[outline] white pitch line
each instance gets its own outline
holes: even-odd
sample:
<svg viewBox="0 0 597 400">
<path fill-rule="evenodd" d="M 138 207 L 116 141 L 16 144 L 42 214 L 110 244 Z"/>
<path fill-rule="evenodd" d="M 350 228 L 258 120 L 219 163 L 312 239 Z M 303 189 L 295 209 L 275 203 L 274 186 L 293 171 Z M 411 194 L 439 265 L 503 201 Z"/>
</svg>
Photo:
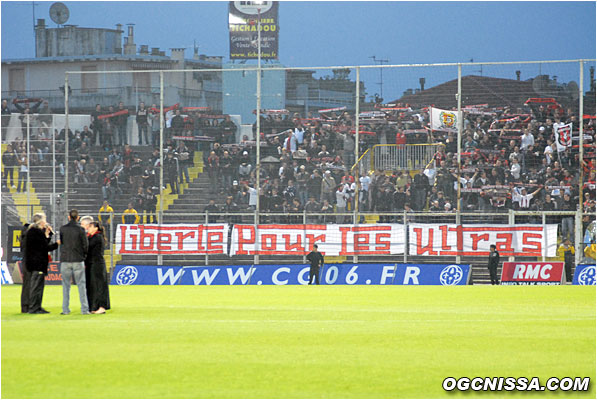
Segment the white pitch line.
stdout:
<svg viewBox="0 0 597 400">
<path fill-rule="evenodd" d="M 585 318 L 536 318 L 530 319 L 526 318 L 520 319 L 414 319 L 416 320 L 409 319 L 357 320 L 353 319 L 349 320 L 343 319 L 316 319 L 312 320 L 304 319 L 208 319 L 168 319 L 167 322 L 178 323 L 187 323 L 191 322 L 202 323 L 280 323 L 380 323 L 393 323 L 397 322 L 410 323 L 425 323 L 448 322 L 452 323 L 465 322 L 520 322 L 541 321 L 545 322 L 562 321 L 595 321 L 595 317 L 587 317 Z M 124 319 L 120 318 L 116 319 L 109 319 L 101 317 L 108 320 L 101 322 L 112 323 L 129 323 L 133 322 L 142 323 L 155 323 L 157 319 Z M 61 318 L 58 322 L 67 322 L 72 323 L 83 322 L 88 323 L 90 319 L 75 319 Z M 2 319 L 2 322 L 40 322 L 36 319 L 28 319 L 20 321 L 6 319 Z M 92 322 L 101 321 L 98 318 Z"/>
</svg>

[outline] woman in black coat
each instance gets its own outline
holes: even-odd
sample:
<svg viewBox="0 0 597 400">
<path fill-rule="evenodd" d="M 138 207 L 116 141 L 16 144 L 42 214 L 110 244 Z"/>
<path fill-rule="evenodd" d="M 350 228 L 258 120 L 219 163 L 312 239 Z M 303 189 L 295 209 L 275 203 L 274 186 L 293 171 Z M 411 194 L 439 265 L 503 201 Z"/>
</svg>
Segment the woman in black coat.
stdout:
<svg viewBox="0 0 597 400">
<path fill-rule="evenodd" d="M 93 222 L 89 223 L 88 232 L 89 247 L 85 262 L 86 272 L 86 282 L 88 301 L 91 313 L 96 314 L 104 314 L 110 307 L 108 279 L 104 257 L 105 239 L 103 226 L 98 222 Z"/>
</svg>

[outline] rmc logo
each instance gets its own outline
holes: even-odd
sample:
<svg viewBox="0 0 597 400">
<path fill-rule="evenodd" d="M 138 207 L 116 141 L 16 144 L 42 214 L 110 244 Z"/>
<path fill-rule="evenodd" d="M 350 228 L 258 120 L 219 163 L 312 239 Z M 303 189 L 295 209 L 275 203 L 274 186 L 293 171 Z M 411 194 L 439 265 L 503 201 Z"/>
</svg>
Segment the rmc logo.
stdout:
<svg viewBox="0 0 597 400">
<path fill-rule="evenodd" d="M 124 266 L 118 273 L 116 277 L 116 283 L 119 285 L 130 285 L 134 283 L 139 275 L 136 267 L 130 266 Z"/>
<path fill-rule="evenodd" d="M 442 270 L 440 274 L 440 283 L 443 285 L 457 285 L 462 279 L 464 275 L 462 269 L 457 265 L 449 265 Z"/>
</svg>

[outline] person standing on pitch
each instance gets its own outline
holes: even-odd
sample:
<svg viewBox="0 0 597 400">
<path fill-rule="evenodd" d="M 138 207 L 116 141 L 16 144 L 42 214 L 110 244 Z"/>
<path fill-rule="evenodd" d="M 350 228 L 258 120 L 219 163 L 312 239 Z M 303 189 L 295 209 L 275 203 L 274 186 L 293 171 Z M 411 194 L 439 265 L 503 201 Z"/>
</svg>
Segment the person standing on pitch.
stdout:
<svg viewBox="0 0 597 400">
<path fill-rule="evenodd" d="M 307 255 L 307 259 L 310 263 L 310 269 L 309 284 L 313 284 L 314 280 L 318 286 L 320 283 L 319 272 L 324 263 L 324 258 L 322 254 L 318 250 L 317 244 L 314 244 L 311 252 Z"/>
<path fill-rule="evenodd" d="M 21 262 L 22 283 L 21 300 L 21 313 L 28 313 L 29 305 L 30 284 L 31 274 L 27 269 L 25 263 L 24 256 Z M 30 225 L 29 223 L 25 223 L 21 231 L 20 238 L 20 250 L 22 255 L 26 254 L 26 233 Z"/>
<path fill-rule="evenodd" d="M 493 285 L 499 285 L 499 281 L 497 275 L 497 268 L 498 270 L 500 256 L 494 244 L 490 245 L 490 250 L 488 262 L 488 268 L 490 273 L 491 283 Z"/>
<path fill-rule="evenodd" d="M 69 212 L 69 222 L 60 228 L 61 260 L 61 268 L 63 292 L 63 297 L 62 314 L 67 315 L 71 313 L 69 307 L 71 279 L 73 276 L 78 288 L 82 314 L 90 314 L 86 290 L 85 267 L 84 263 L 88 249 L 88 239 L 84 228 L 78 223 L 79 215 L 77 210 L 74 209 Z"/>
<path fill-rule="evenodd" d="M 45 214 L 39 213 L 34 215 L 32 224 L 29 226 L 25 235 L 24 258 L 25 267 L 30 273 L 30 284 L 28 314 L 45 314 L 50 313 L 42 307 L 43 294 L 45 283 L 45 277 L 48 272 L 49 252 L 58 248 L 58 243 L 49 244 L 53 233 L 51 226 L 47 224 Z"/>
<path fill-rule="evenodd" d="M 570 239 L 565 239 L 563 243 L 559 247 L 556 254 L 560 257 L 563 257 L 565 265 L 566 281 L 571 283 L 573 277 L 572 272 L 575 262 L 574 258 L 575 256 L 575 250 L 571 243 Z"/>
</svg>

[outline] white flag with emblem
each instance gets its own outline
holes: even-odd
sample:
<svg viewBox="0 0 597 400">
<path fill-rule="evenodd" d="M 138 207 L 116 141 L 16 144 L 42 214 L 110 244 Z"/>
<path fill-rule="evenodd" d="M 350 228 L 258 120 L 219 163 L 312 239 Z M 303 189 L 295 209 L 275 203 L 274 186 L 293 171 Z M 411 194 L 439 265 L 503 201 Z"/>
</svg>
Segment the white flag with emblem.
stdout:
<svg viewBox="0 0 597 400">
<path fill-rule="evenodd" d="M 572 146 L 572 123 L 566 124 L 562 123 L 556 124 L 553 124 L 553 128 L 558 152 L 564 152 L 567 148 Z"/>
<path fill-rule="evenodd" d="M 430 113 L 431 129 L 441 131 L 451 131 L 456 132 L 458 129 L 458 111 L 445 110 L 431 107 L 430 109 Z"/>
</svg>

